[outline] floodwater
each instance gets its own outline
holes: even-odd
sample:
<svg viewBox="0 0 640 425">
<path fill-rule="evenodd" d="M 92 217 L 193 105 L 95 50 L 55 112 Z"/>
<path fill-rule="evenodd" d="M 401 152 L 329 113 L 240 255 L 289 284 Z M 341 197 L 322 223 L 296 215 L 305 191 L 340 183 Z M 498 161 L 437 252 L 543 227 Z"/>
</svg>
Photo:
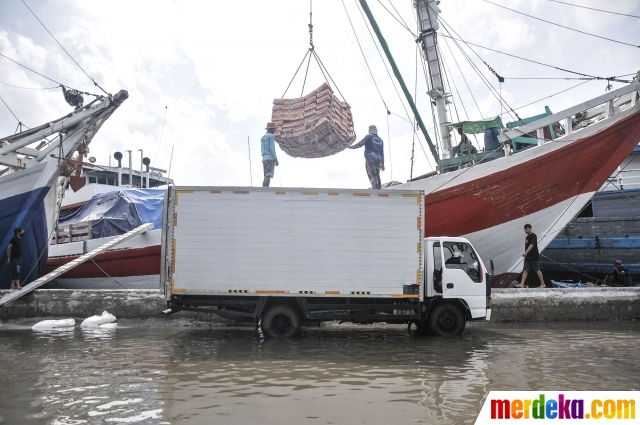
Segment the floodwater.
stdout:
<svg viewBox="0 0 640 425">
<path fill-rule="evenodd" d="M 302 337 L 289 340 L 266 340 L 249 328 L 174 328 L 128 327 L 91 331 L 76 329 L 68 332 L 38 333 L 27 327 L 0 325 L 0 424 L 280 424 L 472 424 L 490 390 L 640 390 L 640 322 L 606 323 L 470 325 L 462 337 L 449 338 L 415 337 L 399 326 L 326 326 L 305 329 Z"/>
</svg>

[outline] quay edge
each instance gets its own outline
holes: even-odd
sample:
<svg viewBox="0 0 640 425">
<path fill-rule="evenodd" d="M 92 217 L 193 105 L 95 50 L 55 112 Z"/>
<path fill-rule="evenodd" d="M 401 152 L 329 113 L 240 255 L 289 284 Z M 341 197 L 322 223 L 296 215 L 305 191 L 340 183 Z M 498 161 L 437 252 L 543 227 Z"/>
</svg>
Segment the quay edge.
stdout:
<svg viewBox="0 0 640 425">
<path fill-rule="evenodd" d="M 136 319 L 153 326 L 169 326 L 223 324 L 229 322 L 213 314 L 211 319 L 207 314 L 182 312 L 166 318 L 160 314 L 166 307 L 165 297 L 157 290 L 95 290 L 45 289 L 36 291 L 0 308 L 0 321 L 5 322 L 25 321 L 30 323 L 39 320 L 55 318 L 71 318 L 81 319 L 108 311 L 120 319 Z M 562 289 L 557 288 L 529 289 L 493 289 L 491 322 L 503 323 L 514 322 L 617 321 L 640 320 L 640 287 L 622 288 L 598 288 Z M 0 296 L 9 291 L 0 289 Z"/>
</svg>

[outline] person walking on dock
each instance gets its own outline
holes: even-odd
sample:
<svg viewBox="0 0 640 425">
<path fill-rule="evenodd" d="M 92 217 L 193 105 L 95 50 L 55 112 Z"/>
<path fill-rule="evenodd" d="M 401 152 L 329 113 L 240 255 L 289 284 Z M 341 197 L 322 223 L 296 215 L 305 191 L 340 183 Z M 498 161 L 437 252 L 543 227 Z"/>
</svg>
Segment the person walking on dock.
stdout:
<svg viewBox="0 0 640 425">
<path fill-rule="evenodd" d="M 539 267 L 539 253 L 536 234 L 532 232 L 532 227 L 529 223 L 524 225 L 524 230 L 526 234 L 525 243 L 525 251 L 523 255 L 524 259 L 524 263 L 522 277 L 520 285 L 516 285 L 515 287 L 523 288 L 529 271 L 535 272 L 539 278 L 540 284 L 537 288 L 542 288 L 546 287 L 542 273 Z"/>
<path fill-rule="evenodd" d="M 7 248 L 7 264 L 10 264 L 12 269 L 12 277 L 10 289 L 15 290 L 22 289 L 20 285 L 21 257 L 22 246 L 21 245 L 24 232 L 22 228 L 18 227 L 14 229 L 14 236 L 11 240 Z"/>
<path fill-rule="evenodd" d="M 261 140 L 261 150 L 264 176 L 263 187 L 269 187 L 270 183 L 270 179 L 274 177 L 274 168 L 279 165 L 276 155 L 274 133 L 276 128 L 276 124 L 272 122 L 268 122 L 266 129 L 267 131 Z"/>
<path fill-rule="evenodd" d="M 349 147 L 349 149 L 356 149 L 364 146 L 365 150 L 364 154 L 366 162 L 366 171 L 372 187 L 374 189 L 381 189 L 380 171 L 385 171 L 384 162 L 384 145 L 382 140 L 377 133 L 377 127 L 374 125 L 369 125 L 369 134 L 356 144 Z"/>
</svg>

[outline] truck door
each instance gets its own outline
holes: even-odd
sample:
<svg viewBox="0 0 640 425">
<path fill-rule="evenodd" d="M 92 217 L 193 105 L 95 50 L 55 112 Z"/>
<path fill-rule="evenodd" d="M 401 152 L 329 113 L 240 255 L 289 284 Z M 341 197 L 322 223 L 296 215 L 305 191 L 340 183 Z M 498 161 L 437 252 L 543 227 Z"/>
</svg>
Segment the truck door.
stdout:
<svg viewBox="0 0 640 425">
<path fill-rule="evenodd" d="M 482 264 L 477 254 L 473 248 L 469 243 L 456 241 L 457 242 L 442 240 L 442 253 L 444 261 L 444 266 L 442 272 L 442 290 L 443 298 L 456 298 L 463 299 L 469 306 L 473 317 L 484 317 L 486 308 L 486 299 L 485 274 L 483 270 Z"/>
</svg>

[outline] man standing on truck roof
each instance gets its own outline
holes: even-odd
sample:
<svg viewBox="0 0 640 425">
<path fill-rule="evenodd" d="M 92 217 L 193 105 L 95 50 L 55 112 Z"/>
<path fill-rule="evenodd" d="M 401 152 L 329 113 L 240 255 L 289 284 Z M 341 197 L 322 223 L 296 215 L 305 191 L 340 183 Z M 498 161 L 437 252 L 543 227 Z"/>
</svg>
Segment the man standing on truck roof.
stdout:
<svg viewBox="0 0 640 425">
<path fill-rule="evenodd" d="M 537 288 L 542 288 L 546 287 L 542 273 L 539 267 L 539 253 L 536 234 L 532 232 L 532 227 L 529 223 L 524 225 L 524 230 L 526 234 L 525 243 L 525 251 L 522 255 L 524 258 L 524 262 L 522 278 L 520 285 L 516 285 L 515 287 L 523 288 L 529 271 L 535 272 L 539 278 L 540 284 Z"/>
<path fill-rule="evenodd" d="M 263 165 L 264 178 L 263 183 L 263 187 L 269 187 L 270 183 L 270 179 L 274 177 L 274 168 L 279 165 L 276 154 L 275 145 L 275 140 L 273 134 L 276 128 L 276 124 L 272 122 L 268 122 L 266 129 L 267 131 L 261 140 L 261 150 Z"/>
<path fill-rule="evenodd" d="M 366 171 L 372 187 L 374 189 L 381 189 L 380 171 L 385 171 L 384 162 L 384 145 L 382 140 L 377 133 L 377 127 L 374 125 L 369 125 L 369 134 L 356 144 L 349 147 L 351 149 L 356 149 L 365 146 Z"/>
</svg>

